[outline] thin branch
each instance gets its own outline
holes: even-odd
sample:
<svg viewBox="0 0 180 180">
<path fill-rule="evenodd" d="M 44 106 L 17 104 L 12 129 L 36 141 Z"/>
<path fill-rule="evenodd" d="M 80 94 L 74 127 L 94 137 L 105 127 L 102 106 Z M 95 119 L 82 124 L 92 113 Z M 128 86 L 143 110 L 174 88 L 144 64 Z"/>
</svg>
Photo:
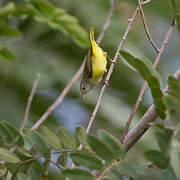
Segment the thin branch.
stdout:
<svg viewBox="0 0 180 180">
<path fill-rule="evenodd" d="M 121 142 L 123 145 L 124 139 L 127 133 L 131 123 L 134 116 L 137 111 L 138 108 L 142 101 L 143 96 L 147 86 L 147 82 L 145 81 L 140 91 L 139 95 L 135 104 L 133 108 L 133 110 L 126 124 L 124 131 L 122 135 Z M 174 28 L 175 20 L 174 18 L 172 22 L 172 23 L 166 35 L 159 52 L 156 57 L 153 65 L 154 69 L 156 68 L 160 60 L 160 58 L 166 47 L 168 43 L 168 41 L 171 35 Z"/>
<path fill-rule="evenodd" d="M 105 174 L 109 172 L 111 168 L 118 165 L 121 161 L 116 161 L 112 163 L 108 166 L 108 167 L 104 169 L 101 173 L 96 179 L 96 180 L 100 180 L 104 179 Z"/>
<path fill-rule="evenodd" d="M 96 41 L 97 41 L 97 44 L 99 44 L 102 40 L 106 31 L 108 28 L 110 24 L 112 17 L 115 7 L 116 3 L 117 0 L 110 0 L 111 7 L 107 16 L 106 22 L 105 23 L 102 28 L 101 32 Z"/>
<path fill-rule="evenodd" d="M 150 42 L 158 54 L 159 50 L 159 49 L 155 44 L 152 39 L 149 31 L 148 28 L 144 13 L 143 11 L 142 4 L 141 0 L 138 0 L 139 8 L 141 14 L 142 20 L 144 27 L 145 31 Z"/>
<path fill-rule="evenodd" d="M 113 13 L 115 8 L 116 0 L 110 0 L 110 3 L 111 7 L 108 14 L 104 25 L 102 29 L 100 34 L 99 35 L 97 39 L 97 42 L 99 45 L 102 40 L 104 36 L 105 32 L 108 28 L 110 24 L 112 16 Z M 71 168 L 72 169 L 76 166 L 74 165 L 76 164 L 72 163 Z M 82 145 L 80 145 L 78 149 L 79 150 L 83 149 L 82 148 Z M 87 133 L 89 131 L 87 127 Z M 68 180 L 68 178 L 65 179 Z"/>
<path fill-rule="evenodd" d="M 142 5 L 146 4 L 152 1 L 150 0 L 145 0 L 147 1 L 142 1 Z"/>
<path fill-rule="evenodd" d="M 32 127 L 31 130 L 34 130 L 38 128 L 48 117 L 57 107 L 58 106 L 62 103 L 67 94 L 70 90 L 74 84 L 80 77 L 83 72 L 85 61 L 85 57 L 80 67 L 72 79 L 64 89 L 57 99 L 48 109 L 40 118 Z M 98 43 L 99 44 L 100 44 L 104 36 L 105 32 L 108 28 L 110 24 L 112 15 L 114 11 L 115 7 L 115 1 L 117 0 L 111 0 L 111 7 L 106 20 L 101 32 L 100 33 L 97 39 Z"/>
<path fill-rule="evenodd" d="M 123 145 L 127 152 L 136 142 L 137 142 L 139 138 L 143 136 L 145 132 L 149 129 L 150 125 L 150 123 L 154 121 L 157 116 L 157 114 L 155 110 L 155 106 L 153 105 L 151 105 L 146 112 L 139 122 L 136 125 L 126 136 L 124 140 L 124 141 Z M 175 78 L 180 81 L 180 68 L 179 68 L 174 75 Z M 168 88 L 168 86 L 166 86 L 163 91 L 165 93 L 167 92 Z"/>
<path fill-rule="evenodd" d="M 24 119 L 21 125 L 20 129 L 22 132 L 22 130 L 25 126 L 28 120 L 30 108 L 32 103 L 33 98 L 37 88 L 40 78 L 40 74 L 38 73 L 36 78 L 33 84 L 33 86 L 29 96 L 28 99 L 25 111 L 24 118 Z"/>
<path fill-rule="evenodd" d="M 88 124 L 87 131 L 88 132 L 89 132 L 91 128 L 95 118 L 97 112 L 99 108 L 101 103 L 102 97 L 104 93 L 110 78 L 111 74 L 112 74 L 115 63 L 112 63 L 107 74 L 107 76 L 106 76 L 104 85 L 103 85 L 99 96 L 98 99 L 97 103 L 91 116 Z M 129 32 L 133 23 L 138 12 L 139 8 L 137 7 L 132 17 L 129 21 L 128 27 L 127 28 L 122 39 L 123 40 L 121 40 L 116 52 L 115 56 L 113 60 L 113 62 L 117 62 L 119 55 L 119 53 L 123 46 Z"/>
</svg>

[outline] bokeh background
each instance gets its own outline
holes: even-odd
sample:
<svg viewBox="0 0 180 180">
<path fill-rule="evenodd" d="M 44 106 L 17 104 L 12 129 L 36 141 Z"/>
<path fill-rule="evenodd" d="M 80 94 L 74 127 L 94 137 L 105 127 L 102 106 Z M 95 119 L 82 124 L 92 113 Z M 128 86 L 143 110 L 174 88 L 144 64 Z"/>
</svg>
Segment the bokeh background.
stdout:
<svg viewBox="0 0 180 180">
<path fill-rule="evenodd" d="M 45 24 L 36 22 L 33 18 L 12 18 L 9 23 L 13 26 L 18 27 L 22 32 L 23 36 L 20 38 L 10 39 L 0 36 L 0 42 L 10 48 L 12 52 L 16 55 L 16 61 L 8 61 L 0 60 L 0 120 L 7 120 L 15 125 L 19 128 L 23 118 L 28 97 L 34 81 L 39 72 L 41 76 L 37 91 L 34 97 L 27 126 L 31 127 L 55 100 L 74 75 L 82 62 L 87 50 L 80 47 L 72 41 L 72 39 L 66 36 L 60 31 L 52 29 Z M 143 81 L 138 74 L 131 69 L 119 58 L 110 80 L 110 85 L 107 89 L 103 97 L 102 104 L 100 108 L 91 132 L 95 134 L 97 129 L 103 128 L 108 130 L 120 139 L 122 131 L 134 105 Z M 84 102 L 81 101 L 80 84 L 80 80 L 78 80 L 66 97 L 64 101 L 52 114 L 46 121 L 45 124 L 54 129 L 61 125 L 74 132 L 77 125 L 87 126 L 88 119 L 96 103 L 101 88 L 101 84 L 92 91 L 88 93 Z M 78 18 L 80 25 L 88 31 L 90 26 L 93 26 L 95 30 L 95 36 L 97 37 L 104 23 L 110 7 L 109 0 L 52 0 L 50 1 L 58 7 L 64 8 L 70 14 Z M 127 0 L 118 0 L 115 12 L 110 25 L 100 46 L 113 58 L 118 45 L 128 24 L 128 20 L 132 15 L 137 5 L 137 1 Z M 173 14 L 169 0 L 151 0 L 153 1 L 144 6 L 144 10 L 150 32 L 155 43 L 160 47 L 163 40 L 172 20 Z M 146 57 L 154 61 L 156 55 L 155 51 L 149 42 L 144 31 L 140 15 L 139 13 L 125 43 L 124 50 L 127 50 L 138 57 Z M 163 86 L 166 84 L 167 77 L 177 70 L 180 65 L 180 42 L 179 35 L 176 28 L 161 59 L 158 70 L 162 76 Z M 132 156 L 139 156 L 139 158 L 143 158 L 142 152 L 150 147 L 157 148 L 157 145 L 153 135 L 153 129 L 150 129 L 127 155 Z M 142 103 L 132 123 L 131 128 L 141 117 L 149 105 L 153 103 L 149 90 L 147 89 Z M 146 177 L 141 177 L 138 179 L 164 179 L 154 170 L 150 170 Z M 58 175 L 53 167 L 52 170 L 52 179 L 58 179 Z M 1 7 L 11 1 L 8 0 L 0 0 Z M 15 3 L 22 3 L 22 0 L 14 0 Z"/>
</svg>

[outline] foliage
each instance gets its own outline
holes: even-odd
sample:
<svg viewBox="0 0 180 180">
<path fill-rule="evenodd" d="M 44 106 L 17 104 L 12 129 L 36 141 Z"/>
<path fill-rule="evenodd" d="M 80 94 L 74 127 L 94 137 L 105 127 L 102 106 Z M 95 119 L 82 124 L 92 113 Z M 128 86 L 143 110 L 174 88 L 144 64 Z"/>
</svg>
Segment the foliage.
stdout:
<svg viewBox="0 0 180 180">
<path fill-rule="evenodd" d="M 27 127 L 21 131 L 14 126 L 15 122 L 18 118 L 12 117 L 13 124 L 8 121 L 0 121 L 0 179 L 35 180 L 41 179 L 45 180 L 49 179 L 52 169 L 51 165 L 58 168 L 58 177 L 64 180 L 67 176 L 70 180 L 96 180 L 108 179 L 111 180 L 122 180 L 146 177 L 152 167 L 154 171 L 158 171 L 162 179 L 180 179 L 180 110 L 180 81 L 169 75 L 167 83 L 169 87 L 166 93 L 162 91 L 162 84 L 161 69 L 154 70 L 152 63 L 148 55 L 139 58 L 141 53 L 136 50 L 136 58 L 127 47 L 127 51 L 120 51 L 121 56 L 127 66 L 138 72 L 141 77 L 146 81 L 151 92 L 152 97 L 159 120 L 151 124 L 154 132 L 157 148 L 148 148 L 143 152 L 144 158 L 140 159 L 138 155 L 132 154 L 133 158 L 128 156 L 120 140 L 108 131 L 103 129 L 97 130 L 97 136 L 87 133 L 83 126 L 77 126 L 74 134 L 63 126 L 59 126 L 57 121 L 53 129 L 48 125 L 42 125 L 38 130 L 31 130 Z M 6 41 L 15 42 L 26 41 L 30 44 L 26 50 L 23 57 L 25 62 L 20 63 L 19 68 L 23 73 L 29 68 L 26 59 L 26 53 L 40 50 L 40 46 L 46 41 L 47 47 L 42 47 L 45 49 L 49 64 L 41 63 L 41 65 L 46 67 L 45 74 L 52 74 L 54 84 L 47 79 L 47 86 L 52 84 L 59 90 L 72 74 L 73 62 L 76 62 L 75 54 L 82 58 L 83 53 L 80 52 L 80 48 L 85 48 L 89 47 L 88 34 L 83 26 L 90 26 L 85 23 L 87 17 L 83 20 L 84 16 L 75 12 L 78 5 L 87 15 L 87 7 L 91 8 L 91 2 L 73 1 L 74 5 L 72 9 L 65 10 L 68 5 L 68 1 L 62 2 L 62 7 L 58 7 L 55 1 L 39 0 L 13 1 L 15 2 L 4 1 L 3 5 L 0 9 L 0 35 L 2 40 L 0 44 L 0 59 L 5 60 L 14 60 L 19 58 L 23 48 L 18 52 L 16 48 L 12 48 Z M 29 82 L 28 78 L 24 78 L 25 85 L 22 83 L 23 76 L 16 82 L 16 77 L 18 73 L 16 66 L 8 65 L 16 69 L 9 69 L 5 66 L 2 66 L 0 74 L 1 81 L 3 87 L 0 91 L 13 90 L 18 86 L 19 90 L 18 98 L 24 103 L 27 99 L 23 92 L 29 93 Z M 112 78 L 112 87 L 118 91 L 127 93 L 127 97 L 121 97 L 128 104 L 132 104 L 131 99 L 135 96 L 137 87 L 133 79 L 135 75 L 121 63 L 121 76 L 119 76 L 119 71 L 115 70 L 114 74 L 119 78 Z M 170 16 L 176 18 L 177 28 L 180 33 L 180 0 L 171 0 L 172 10 L 168 3 L 162 3 L 168 6 L 168 12 L 174 11 Z M 99 1 L 94 8 L 97 9 L 95 14 L 89 10 L 91 16 L 95 15 L 97 19 L 95 22 L 99 28 L 102 24 L 102 19 L 97 20 L 105 15 L 102 13 L 106 11 L 106 4 Z M 105 46 L 108 49 L 115 49 L 114 45 L 119 35 L 119 16 L 117 12 L 116 19 L 118 26 L 114 26 L 111 30 L 113 32 L 111 36 L 107 34 L 106 43 L 112 38 L 113 45 L 110 44 Z M 39 112 L 39 102 L 43 101 L 42 105 L 45 110 L 49 104 L 43 96 L 38 96 L 35 104 L 32 108 L 33 115 L 29 118 L 39 117 L 42 112 Z M 52 50 L 53 54 L 58 54 L 59 48 L 63 49 L 61 57 L 66 56 L 65 62 L 59 62 L 52 66 L 49 60 L 48 51 Z M 114 103 L 115 92 L 106 99 L 104 109 L 108 103 L 108 110 L 112 108 L 109 103 Z M 61 45 L 57 44 L 57 31 L 65 35 L 60 38 Z M 162 13 L 161 19 L 169 15 L 166 10 L 160 12 L 159 9 L 155 14 Z M 102 120 L 107 115 L 113 116 L 114 114 L 105 111 L 100 116 Z M 68 42 L 67 36 L 71 38 L 75 44 Z M 69 70 L 67 74 L 64 64 L 68 64 Z M 71 162 L 75 164 L 76 168 L 70 169 Z M 62 65 L 60 77 L 59 70 L 58 63 Z M 75 92 L 70 95 L 74 97 L 80 97 Z M 115 104 L 112 109 L 116 107 L 119 111 L 120 105 Z M 35 68 L 32 68 L 29 72 L 30 76 Z M 65 112 L 73 116 L 71 110 Z M 29 30 L 31 37 L 26 39 Z M 92 104 L 88 103 L 88 109 L 91 109 Z M 111 132 L 117 130 L 113 125 Z M 139 38 L 134 36 L 133 42 Z M 8 107 L 8 114 L 12 113 Z M 107 123 L 105 127 L 110 129 Z M 35 55 L 37 59 L 39 60 L 39 56 Z M 69 58 L 74 60 L 68 62 Z M 117 132 L 119 138 L 121 133 Z M 145 108 L 141 107 L 144 113 Z M 49 71 L 49 66 L 53 67 Z M 10 80 L 7 78 L 11 74 Z M 18 102 L 14 107 L 18 107 Z M 151 140 L 146 143 L 151 144 Z M 137 76 L 136 81 L 140 80 Z M 153 8 L 156 5 L 152 3 Z M 147 50 L 144 54 L 148 54 Z M 56 154 L 56 158 L 52 157 Z"/>
</svg>

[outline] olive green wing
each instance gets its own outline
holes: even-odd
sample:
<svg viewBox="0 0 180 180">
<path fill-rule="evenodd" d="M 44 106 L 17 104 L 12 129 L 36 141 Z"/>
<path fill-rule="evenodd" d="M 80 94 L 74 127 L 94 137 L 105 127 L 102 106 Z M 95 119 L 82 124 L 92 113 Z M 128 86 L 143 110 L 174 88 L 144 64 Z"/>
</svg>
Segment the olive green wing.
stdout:
<svg viewBox="0 0 180 180">
<path fill-rule="evenodd" d="M 91 46 L 86 57 L 86 60 L 83 74 L 84 76 L 88 76 L 89 79 L 90 77 L 91 79 L 93 70 L 92 67 L 93 69 L 92 64 L 92 48 Z"/>
</svg>

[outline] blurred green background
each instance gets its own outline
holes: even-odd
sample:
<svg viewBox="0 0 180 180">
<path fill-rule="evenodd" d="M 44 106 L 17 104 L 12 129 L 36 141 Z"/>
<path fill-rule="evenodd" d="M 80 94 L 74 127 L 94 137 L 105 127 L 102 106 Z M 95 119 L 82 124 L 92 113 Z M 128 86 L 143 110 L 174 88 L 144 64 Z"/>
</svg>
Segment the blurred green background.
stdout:
<svg viewBox="0 0 180 180">
<path fill-rule="evenodd" d="M 54 101 L 71 79 L 80 66 L 88 49 L 83 49 L 73 42 L 71 38 L 63 35 L 61 31 L 54 30 L 45 24 L 36 22 L 33 18 L 12 18 L 9 22 L 9 24 L 20 29 L 23 34 L 21 38 L 10 39 L 0 36 L 0 42 L 10 49 L 17 57 L 15 61 L 0 61 L 0 120 L 8 120 L 19 128 L 23 118 L 27 100 L 34 81 L 39 72 L 41 75 L 40 82 L 32 104 L 29 118 L 28 127 L 32 126 Z M 119 59 L 110 80 L 110 85 L 107 89 L 103 97 L 102 103 L 91 132 L 95 133 L 97 129 L 103 128 L 108 130 L 119 138 L 138 95 L 140 89 L 143 81 L 137 73 L 133 71 Z M 96 103 L 101 86 L 100 85 L 87 94 L 85 101 L 82 104 L 80 89 L 79 90 L 80 79 L 73 87 L 66 97 L 64 101 L 52 114 L 44 123 L 55 129 L 61 125 L 74 132 L 77 125 L 87 126 L 88 119 Z M 95 27 L 95 36 L 97 37 L 105 21 L 108 11 L 110 7 L 109 0 L 50 0 L 53 4 L 64 9 L 70 14 L 78 18 L 80 25 L 88 31 L 90 26 Z M 127 0 L 118 0 L 114 14 L 110 25 L 100 46 L 113 58 L 118 45 L 128 24 L 128 20 L 132 15 L 137 5 L 137 1 Z M 169 0 L 151 0 L 153 1 L 144 6 L 144 10 L 150 32 L 155 43 L 160 47 L 167 31 L 170 25 L 173 14 Z M 139 14 L 125 43 L 124 49 L 129 51 L 138 57 L 146 57 L 154 61 L 156 53 L 147 39 Z M 175 30 L 164 53 L 158 66 L 158 70 L 162 76 L 164 86 L 166 82 L 168 75 L 173 74 L 180 66 L 180 40 L 177 30 Z M 153 136 L 153 130 L 149 130 L 141 139 L 129 153 L 129 157 L 136 154 L 142 159 L 142 152 L 151 147 L 158 148 Z M 147 89 L 142 103 L 135 117 L 131 127 L 137 122 L 152 102 L 152 99 L 149 90 Z M 162 179 L 158 173 L 150 169 L 146 177 L 142 177 L 139 179 Z M 0 0 L 1 7 L 11 1 L 8 0 Z M 19 0 L 12 1 L 18 4 L 24 2 Z M 58 178 L 54 172 L 52 179 Z"/>
</svg>

